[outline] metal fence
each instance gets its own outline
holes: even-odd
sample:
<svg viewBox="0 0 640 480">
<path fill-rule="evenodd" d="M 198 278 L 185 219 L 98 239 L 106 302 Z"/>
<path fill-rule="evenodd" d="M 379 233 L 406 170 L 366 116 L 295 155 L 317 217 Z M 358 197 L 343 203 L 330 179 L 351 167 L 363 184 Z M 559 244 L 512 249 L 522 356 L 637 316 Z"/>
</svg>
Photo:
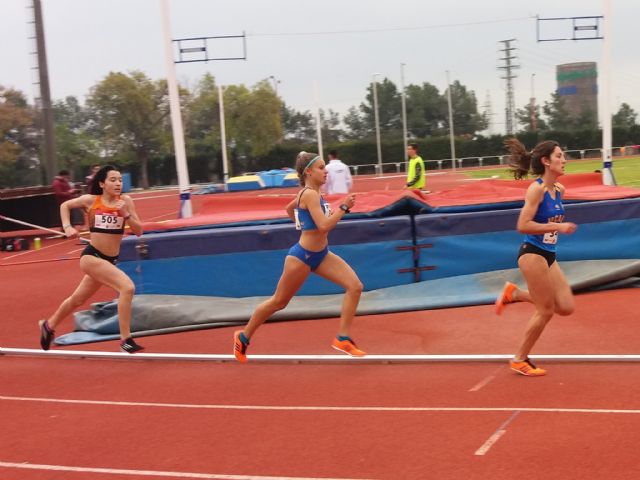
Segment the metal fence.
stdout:
<svg viewBox="0 0 640 480">
<path fill-rule="evenodd" d="M 406 173 L 407 162 L 390 162 L 379 164 L 371 164 L 349 165 L 353 175 L 375 175 L 395 173 L 397 174 Z M 508 155 L 465 157 L 455 159 L 455 168 L 477 168 L 506 165 L 508 162 Z M 602 149 L 599 148 L 595 149 L 565 150 L 565 155 L 569 160 L 588 159 L 598 159 L 602 158 Z M 449 159 L 429 160 L 424 160 L 426 170 L 447 170 L 452 169 L 453 163 L 453 159 Z M 640 154 L 640 145 L 612 147 L 612 156 L 617 157 Z"/>
</svg>

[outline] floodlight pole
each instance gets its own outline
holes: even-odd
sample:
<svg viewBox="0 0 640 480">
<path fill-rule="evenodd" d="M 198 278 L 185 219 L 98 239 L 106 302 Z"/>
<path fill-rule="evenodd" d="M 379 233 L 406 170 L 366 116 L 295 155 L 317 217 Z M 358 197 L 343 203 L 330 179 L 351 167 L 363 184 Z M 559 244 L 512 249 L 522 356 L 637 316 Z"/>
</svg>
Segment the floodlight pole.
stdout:
<svg viewBox="0 0 640 480">
<path fill-rule="evenodd" d="M 314 80 L 313 84 L 314 86 L 314 97 L 316 109 L 316 125 L 317 135 L 318 155 L 322 158 L 324 158 L 323 150 L 322 131 L 319 95 L 318 90 L 318 86 L 317 81 Z"/>
<path fill-rule="evenodd" d="M 44 136 L 44 141 L 42 145 L 47 181 L 51 182 L 57 173 L 58 169 L 56 154 L 55 136 L 52 105 L 48 70 L 42 9 L 40 0 L 33 0 L 33 6 L 37 60 L 37 68 L 39 77 L 40 99 L 40 105 L 42 117 L 42 125 Z"/>
<path fill-rule="evenodd" d="M 222 152 L 223 174 L 223 181 L 226 189 L 226 187 L 229 178 L 228 163 L 227 151 L 226 138 L 226 126 L 225 122 L 224 105 L 223 88 L 220 84 L 218 87 L 219 104 L 220 116 L 221 142 Z"/>
<path fill-rule="evenodd" d="M 448 112 L 449 113 L 450 147 L 452 163 L 452 169 L 455 170 L 456 168 L 456 159 L 455 144 L 454 131 L 453 114 L 451 92 L 451 87 L 449 75 L 449 70 L 446 71 L 447 83 Z"/>
<path fill-rule="evenodd" d="M 405 160 L 406 165 L 405 169 L 408 170 L 408 159 L 407 152 L 408 142 L 407 123 L 406 100 L 405 82 L 404 75 L 404 69 L 405 63 L 400 63 L 401 81 L 401 98 L 402 114 L 403 136 L 403 157 Z"/>
<path fill-rule="evenodd" d="M 378 108 L 377 85 L 376 76 L 381 74 L 375 72 L 372 76 L 372 89 L 374 104 L 374 113 L 375 127 L 376 137 L 377 155 L 378 175 L 382 175 L 382 164 L 381 141 L 380 137 L 379 114 Z"/>
<path fill-rule="evenodd" d="M 600 92 L 601 100 L 600 104 L 602 123 L 602 158 L 603 162 L 602 179 L 604 185 L 616 185 L 616 183 L 612 168 L 612 126 L 611 103 L 611 44 L 612 26 L 611 22 L 612 16 L 612 9 L 611 0 L 604 0 L 603 41 L 602 71 L 602 91 Z"/>
<path fill-rule="evenodd" d="M 171 35 L 169 8 L 168 0 L 160 0 L 164 39 L 164 48 L 171 119 L 179 187 L 180 195 L 180 203 L 179 218 L 190 218 L 192 215 L 192 210 L 189 178 L 186 160 L 186 152 L 182 119 L 180 110 L 179 95 L 175 66 L 173 58 L 173 49 Z"/>
</svg>

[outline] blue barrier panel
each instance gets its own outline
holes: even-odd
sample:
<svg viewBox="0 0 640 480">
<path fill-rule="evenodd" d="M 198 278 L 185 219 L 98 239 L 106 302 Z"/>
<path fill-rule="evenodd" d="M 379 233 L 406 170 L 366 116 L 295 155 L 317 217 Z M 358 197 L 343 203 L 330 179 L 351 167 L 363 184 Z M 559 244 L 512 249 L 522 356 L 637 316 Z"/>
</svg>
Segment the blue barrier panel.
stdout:
<svg viewBox="0 0 640 480">
<path fill-rule="evenodd" d="M 131 179 L 131 174 L 129 173 L 122 173 L 122 192 L 125 193 L 130 192 L 132 188 Z"/>
<path fill-rule="evenodd" d="M 432 266 L 436 269 L 421 272 L 421 280 L 428 280 L 517 267 L 517 251 L 525 236 L 515 231 L 519 210 L 468 213 L 419 215 L 415 217 L 417 244 L 433 244 L 431 248 L 421 248 L 419 266 Z M 625 199 L 565 205 L 565 219 L 578 224 L 578 230 L 572 235 L 559 235 L 557 254 L 558 261 L 608 259 L 627 259 L 640 258 L 640 199 Z"/>
<path fill-rule="evenodd" d="M 136 281 L 139 293 L 230 296 L 235 297 L 272 294 L 282 270 L 282 264 L 288 250 L 299 239 L 299 233 L 289 224 L 262 225 L 169 232 L 145 235 L 149 259 L 139 261 L 136 251 L 137 240 L 130 236 L 123 241 L 120 267 Z M 418 267 L 434 267 L 433 271 L 424 269 L 417 278 L 422 281 L 516 267 L 516 258 L 523 236 L 515 230 L 519 209 L 495 211 L 415 215 L 415 242 L 419 247 L 431 243 L 431 248 L 417 248 Z M 340 223 L 330 235 L 330 249 L 345 259 L 359 275 L 367 290 L 407 284 L 416 280 L 411 270 L 414 266 L 412 248 L 414 244 L 412 216 L 400 216 L 381 219 L 348 220 Z M 624 199 L 566 205 L 566 219 L 580 225 L 574 235 L 561 235 L 558 244 L 558 261 L 640 258 L 640 199 Z M 312 275 L 299 293 L 304 294 L 323 294 L 340 292 L 340 288 Z M 408 273 L 398 273 L 403 268 Z"/>
<path fill-rule="evenodd" d="M 160 233 L 144 235 L 148 259 L 139 259 L 136 249 L 139 241 L 134 237 L 128 237 L 123 240 L 119 267 L 134 279 L 138 293 L 155 294 L 208 295 L 238 297 L 272 294 L 275 289 L 287 251 L 299 239 L 299 234 L 290 223 L 286 225 L 252 226 Z M 397 247 L 412 247 L 412 230 L 410 216 L 380 220 L 355 220 L 342 222 L 330 233 L 330 250 L 345 259 L 357 273 L 367 290 L 411 283 L 414 276 L 397 271 L 414 266 L 411 250 L 398 250 Z M 341 288 L 312 274 L 300 291 L 301 295 L 339 293 Z"/>
</svg>

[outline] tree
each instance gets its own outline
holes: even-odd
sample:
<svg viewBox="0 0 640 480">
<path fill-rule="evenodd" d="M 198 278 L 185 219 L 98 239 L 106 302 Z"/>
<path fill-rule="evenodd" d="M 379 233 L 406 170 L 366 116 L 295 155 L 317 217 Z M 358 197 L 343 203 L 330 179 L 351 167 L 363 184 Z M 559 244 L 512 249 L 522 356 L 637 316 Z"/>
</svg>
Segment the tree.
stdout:
<svg viewBox="0 0 640 480">
<path fill-rule="evenodd" d="M 486 118 L 478 112 L 477 104 L 477 100 L 474 92 L 469 90 L 457 80 L 451 84 L 451 98 L 454 128 L 454 135 L 474 135 L 479 131 L 485 130 L 488 126 L 488 122 Z M 447 114 L 443 123 L 448 132 L 449 127 L 449 118 Z M 448 93 L 446 90 L 442 97 L 447 97 Z"/>
<path fill-rule="evenodd" d="M 548 102 L 544 102 L 543 111 L 547 118 L 547 122 L 549 129 L 556 131 L 561 131 L 572 130 L 573 122 L 569 113 L 565 105 L 564 99 L 557 92 L 551 93 L 551 100 Z"/>
<path fill-rule="evenodd" d="M 185 135 L 187 158 L 201 159 L 206 160 L 206 171 L 202 174 L 222 170 L 218 166 L 217 157 L 221 150 L 220 108 L 218 96 L 218 88 L 213 77 L 210 73 L 206 73 L 197 84 L 193 92 L 187 96 L 184 109 L 185 129 Z"/>
<path fill-rule="evenodd" d="M 589 105 L 585 103 L 580 110 L 578 116 L 573 119 L 573 126 L 575 130 L 598 130 L 598 125 L 597 114 Z"/>
<path fill-rule="evenodd" d="M 436 87 L 426 81 L 421 85 L 410 85 L 406 87 L 407 121 L 408 132 L 412 136 L 421 138 L 438 134 L 442 129 L 447 110 L 446 98 L 441 95 Z"/>
<path fill-rule="evenodd" d="M 529 104 L 524 107 L 516 110 L 515 116 L 518 123 L 523 127 L 522 131 L 530 132 L 534 130 L 532 123 L 531 112 L 531 104 Z M 547 130 L 547 125 L 541 115 L 541 110 L 540 105 L 536 104 L 534 110 L 535 126 L 535 130 Z"/>
<path fill-rule="evenodd" d="M 56 142 L 56 153 L 62 167 L 74 171 L 80 166 L 88 166 L 99 162 L 99 149 L 95 131 L 93 131 L 86 109 L 81 105 L 76 97 L 68 96 L 64 100 L 56 101 L 52 104 Z"/>
<path fill-rule="evenodd" d="M 303 112 L 297 111 L 293 108 L 283 104 L 282 122 L 283 122 L 284 137 L 286 140 L 290 140 L 302 143 L 309 143 L 315 141 L 316 135 L 315 119 L 311 112 L 307 110 Z"/>
<path fill-rule="evenodd" d="M 281 116 L 282 104 L 267 80 L 263 80 L 254 86 L 251 90 L 243 85 L 234 85 L 227 88 L 224 93 L 225 109 L 227 113 L 227 131 L 230 144 L 234 150 L 236 163 L 243 169 L 249 168 L 249 157 L 256 157 L 267 154 L 271 149 L 282 137 L 282 129 Z"/>
<path fill-rule="evenodd" d="M 348 139 L 362 139 L 371 135 L 372 129 L 365 121 L 364 117 L 358 108 L 354 107 L 350 107 L 347 113 L 343 118 L 343 122 L 347 128 L 344 136 Z"/>
<path fill-rule="evenodd" d="M 340 142 L 344 136 L 344 133 L 340 127 L 340 123 L 341 123 L 339 114 L 331 109 L 326 110 L 320 109 L 320 116 L 321 130 L 323 142 L 329 143 L 330 142 Z"/>
<path fill-rule="evenodd" d="M 612 121 L 613 127 L 628 129 L 638 124 L 636 123 L 637 113 L 626 103 L 622 103 L 617 113 L 613 114 Z"/>
<path fill-rule="evenodd" d="M 6 89 L 0 85 L 0 187 L 10 187 L 30 185 L 39 183 L 41 178 L 37 153 L 38 149 L 39 134 L 34 126 L 36 115 L 34 109 L 28 105 L 25 95 L 21 92 L 13 89 Z"/>
<path fill-rule="evenodd" d="M 125 162 L 132 154 L 140 168 L 142 188 L 149 188 L 148 171 L 148 162 L 151 155 L 168 151 L 168 124 L 167 120 L 169 112 L 166 81 L 152 81 L 143 72 L 135 71 L 128 74 L 111 72 L 100 82 L 92 88 L 87 101 L 91 118 L 103 136 L 103 155 L 118 157 Z"/>
<path fill-rule="evenodd" d="M 388 132 L 401 130 L 401 102 L 400 95 L 395 84 L 386 78 L 381 82 L 377 82 L 376 89 L 378 104 L 379 125 L 381 132 L 390 133 Z M 364 116 L 364 123 L 370 128 L 370 132 L 375 132 L 375 119 L 373 89 L 372 82 L 367 88 L 366 102 L 361 103 L 360 109 Z"/>
</svg>

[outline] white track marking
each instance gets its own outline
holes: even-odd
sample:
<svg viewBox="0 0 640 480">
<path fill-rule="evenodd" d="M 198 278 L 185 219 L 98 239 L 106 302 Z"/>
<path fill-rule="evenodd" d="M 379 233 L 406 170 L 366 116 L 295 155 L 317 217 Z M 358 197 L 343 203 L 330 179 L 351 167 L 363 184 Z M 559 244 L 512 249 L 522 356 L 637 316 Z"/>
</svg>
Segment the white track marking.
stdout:
<svg viewBox="0 0 640 480">
<path fill-rule="evenodd" d="M 523 407 L 396 407 L 374 406 L 332 406 L 258 405 L 210 404 L 192 404 L 118 401 L 50 398 L 40 397 L 0 396 L 0 401 L 35 402 L 69 404 L 114 406 L 185 409 L 214 410 L 278 411 L 312 411 L 363 412 L 516 412 L 514 411 L 541 413 L 618 414 L 640 414 L 640 409 L 603 409 L 581 408 Z"/>
<path fill-rule="evenodd" d="M 137 476 L 167 477 L 176 478 L 215 479 L 224 480 L 357 480 L 355 479 L 316 477 L 296 477 L 245 475 L 183 472 L 176 472 L 145 470 L 119 469 L 107 468 L 80 467 L 57 465 L 5 462 L 0 462 L 0 468 L 6 468 L 40 470 L 63 472 L 73 472 Z"/>
<path fill-rule="evenodd" d="M 504 368 L 500 367 L 497 369 L 485 378 L 469 389 L 469 392 L 474 392 L 478 391 L 484 387 L 496 378 L 497 374 Z"/>
<path fill-rule="evenodd" d="M 476 456 L 481 456 L 485 455 L 496 442 L 506 433 L 506 429 L 509 424 L 521 413 L 521 410 L 517 410 L 499 427 L 475 453 Z"/>
<path fill-rule="evenodd" d="M 364 357 L 352 357 L 345 355 L 247 355 L 250 362 L 262 363 L 398 363 L 449 362 L 489 362 L 506 361 L 513 358 L 513 354 L 457 354 L 455 355 L 368 355 Z M 237 362 L 233 354 L 188 354 L 166 353 L 138 353 L 134 355 L 121 352 L 69 350 L 58 349 L 46 351 L 38 349 L 10 348 L 0 347 L 0 356 L 23 356 L 53 358 L 92 358 L 142 361 L 194 361 Z M 532 355 L 530 359 L 551 362 L 621 362 L 634 363 L 640 361 L 640 354 L 608 354 L 602 355 L 581 354 L 577 355 Z"/>
</svg>

